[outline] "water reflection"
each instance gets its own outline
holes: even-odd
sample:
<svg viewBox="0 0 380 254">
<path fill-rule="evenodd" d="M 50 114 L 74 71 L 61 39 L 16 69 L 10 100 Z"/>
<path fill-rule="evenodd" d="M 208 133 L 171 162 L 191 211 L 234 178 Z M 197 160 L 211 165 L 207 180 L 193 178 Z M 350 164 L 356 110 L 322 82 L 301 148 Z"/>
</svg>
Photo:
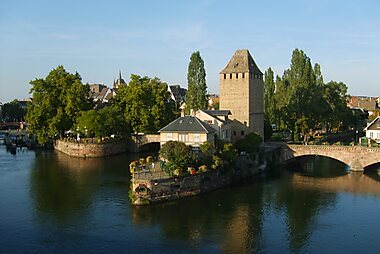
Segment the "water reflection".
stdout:
<svg viewBox="0 0 380 254">
<path fill-rule="evenodd" d="M 380 181 L 376 170 L 362 173 L 347 173 L 347 168 L 339 162 L 324 158 L 313 157 L 303 161 L 298 166 L 292 165 L 276 174 L 269 174 L 262 178 L 196 197 L 156 205 L 141 207 L 131 207 L 127 194 L 130 177 L 128 170 L 128 163 L 138 155 L 125 155 L 99 159 L 75 159 L 59 153 L 50 153 L 38 152 L 31 168 L 29 182 L 31 199 L 37 219 L 38 228 L 51 229 L 56 235 L 57 242 L 61 242 L 61 237 L 66 231 L 54 231 L 58 227 L 71 228 L 72 232 L 84 235 L 90 230 L 100 237 L 98 241 L 107 236 L 129 246 L 131 252 L 141 251 L 133 245 L 144 246 L 169 248 L 178 246 L 178 251 L 190 252 L 247 253 L 266 251 L 275 253 L 294 252 L 309 252 L 320 222 L 325 213 L 341 205 L 341 193 L 380 196 Z M 112 251 L 123 252 L 114 245 Z M 63 240 L 65 244 L 70 246 L 70 240 Z M 97 245 L 111 245 L 105 241 Z M 339 218 L 340 214 L 333 214 L 333 218 Z M 81 242 L 77 240 L 76 245 L 81 246 Z M 78 246 L 72 246 L 73 251 Z M 91 240 L 89 245 L 95 244 Z"/>
<path fill-rule="evenodd" d="M 128 169 L 129 162 L 138 155 L 132 155 L 116 156 L 104 159 L 98 158 L 87 159 L 77 158 L 73 158 L 58 152 L 53 153 L 49 152 L 36 152 L 37 158 L 32 166 L 30 178 L 30 193 L 35 206 L 38 217 L 44 220 L 47 216 L 59 225 L 63 225 L 72 223 L 76 220 L 82 218 L 88 213 L 93 201 L 99 190 L 104 184 L 106 177 L 123 176 L 123 178 L 115 178 L 119 181 L 122 181 L 123 186 L 128 186 L 130 177 Z"/>
</svg>

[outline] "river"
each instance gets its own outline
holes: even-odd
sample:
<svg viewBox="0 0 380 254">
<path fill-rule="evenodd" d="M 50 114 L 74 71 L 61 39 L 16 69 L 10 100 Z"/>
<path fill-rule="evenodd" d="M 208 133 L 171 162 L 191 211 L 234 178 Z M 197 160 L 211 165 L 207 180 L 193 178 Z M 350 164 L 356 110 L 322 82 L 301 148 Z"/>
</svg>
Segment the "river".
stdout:
<svg viewBox="0 0 380 254">
<path fill-rule="evenodd" d="M 375 167 L 367 173 L 348 173 L 344 164 L 326 158 L 314 157 L 302 161 L 302 166 L 295 165 L 268 173 L 266 176 L 200 196 L 167 203 L 143 207 L 132 207 L 128 195 L 130 175 L 128 169 L 129 162 L 137 155 L 122 155 L 99 159 L 77 159 L 55 152 L 18 151 L 16 155 L 12 155 L 0 144 L 0 253 L 380 253 L 380 178 Z"/>
</svg>

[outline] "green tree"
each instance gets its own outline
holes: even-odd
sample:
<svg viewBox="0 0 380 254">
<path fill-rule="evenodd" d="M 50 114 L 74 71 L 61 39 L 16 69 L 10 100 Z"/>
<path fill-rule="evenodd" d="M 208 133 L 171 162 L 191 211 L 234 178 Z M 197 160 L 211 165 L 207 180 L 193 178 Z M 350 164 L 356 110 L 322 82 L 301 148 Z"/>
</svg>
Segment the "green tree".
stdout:
<svg viewBox="0 0 380 254">
<path fill-rule="evenodd" d="M 18 121 L 22 121 L 25 119 L 26 111 L 25 109 L 21 107 L 18 101 L 16 99 L 12 101 L 3 105 L 1 109 L 2 113 L 2 116 L 4 121 L 13 121 L 17 122 Z"/>
<path fill-rule="evenodd" d="M 273 70 L 269 67 L 265 72 L 264 85 L 264 97 L 265 115 L 267 120 L 271 123 L 275 123 L 276 121 L 276 112 L 275 114 L 276 104 L 274 95 L 275 93 L 275 89 L 274 74 Z"/>
<path fill-rule="evenodd" d="M 28 108 L 26 119 L 28 123 L 28 127 L 31 133 L 36 136 L 38 142 L 42 144 L 46 143 L 49 139 L 63 134 L 65 130 L 70 130 L 81 111 L 91 109 L 91 104 L 88 98 L 89 90 L 89 86 L 81 84 L 81 78 L 79 73 L 72 74 L 67 72 L 62 65 L 57 67 L 58 68 L 52 70 L 45 79 L 36 79 L 30 82 L 32 86 L 30 92 L 32 93 L 33 99 Z"/>
<path fill-rule="evenodd" d="M 245 151 L 249 153 L 254 152 L 258 152 L 259 147 L 262 142 L 262 140 L 261 136 L 255 133 L 250 133 L 242 139 L 238 141 L 237 141 L 235 145 L 239 152 L 240 151 Z"/>
<path fill-rule="evenodd" d="M 207 109 L 208 104 L 206 94 L 207 90 L 206 79 L 206 72 L 204 66 L 204 62 L 200 55 L 200 51 L 197 51 L 192 54 L 190 58 L 190 62 L 188 68 L 188 73 L 187 77 L 188 83 L 188 90 L 186 94 L 186 105 L 187 109 L 191 109 L 195 111 L 199 109 Z"/>
<path fill-rule="evenodd" d="M 177 115 L 175 111 L 175 103 L 171 100 L 168 92 L 167 91 L 167 84 L 161 81 L 157 78 L 140 77 L 140 76 L 131 74 L 131 79 L 128 85 L 121 86 L 118 90 L 118 92 L 112 100 L 112 106 L 119 112 L 123 114 L 125 120 L 131 127 L 133 132 L 154 133 L 175 119 Z"/>
<path fill-rule="evenodd" d="M 97 111 L 95 110 L 83 111 L 80 116 L 76 118 L 76 123 L 74 127 L 75 131 L 80 134 L 89 137 L 95 137 L 99 138 L 104 137 L 109 137 L 114 134 L 122 137 L 127 135 L 130 131 L 124 119 L 115 108 L 109 106 L 104 108 Z"/>
<path fill-rule="evenodd" d="M 183 172 L 190 166 L 194 163 L 194 158 L 192 154 L 192 150 L 190 146 L 188 146 L 184 143 L 179 141 L 167 141 L 161 148 L 159 152 L 160 157 L 166 160 L 167 162 L 167 167 L 170 172 L 172 172 L 175 170 L 179 169 Z"/>
</svg>

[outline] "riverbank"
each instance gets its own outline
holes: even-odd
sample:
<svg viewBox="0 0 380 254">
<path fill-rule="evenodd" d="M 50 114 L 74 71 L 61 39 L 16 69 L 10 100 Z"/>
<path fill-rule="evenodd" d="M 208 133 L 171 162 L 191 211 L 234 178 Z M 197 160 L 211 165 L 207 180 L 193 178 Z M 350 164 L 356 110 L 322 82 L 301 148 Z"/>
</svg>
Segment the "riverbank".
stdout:
<svg viewBox="0 0 380 254">
<path fill-rule="evenodd" d="M 170 176 L 164 173 L 150 172 L 136 173 L 132 175 L 131 182 L 130 197 L 133 205 L 143 205 L 179 199 L 186 197 L 198 195 L 218 189 L 241 181 L 259 174 L 276 164 L 280 161 L 281 148 L 276 146 L 266 146 L 261 149 L 259 153 L 247 155 L 240 155 L 236 160 L 232 168 L 220 168 L 192 175 L 190 174 L 182 176 Z"/>
</svg>

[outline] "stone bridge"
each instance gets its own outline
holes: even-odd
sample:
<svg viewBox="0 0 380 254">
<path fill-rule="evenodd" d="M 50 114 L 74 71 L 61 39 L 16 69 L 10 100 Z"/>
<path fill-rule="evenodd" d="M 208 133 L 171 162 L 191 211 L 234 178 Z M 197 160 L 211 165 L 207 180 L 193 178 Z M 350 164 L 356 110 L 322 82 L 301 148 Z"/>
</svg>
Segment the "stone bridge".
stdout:
<svg viewBox="0 0 380 254">
<path fill-rule="evenodd" d="M 135 152 L 141 151 L 141 147 L 148 144 L 156 143 L 160 143 L 160 134 L 136 134 L 132 135 L 132 137 L 133 144 L 129 149 Z"/>
<path fill-rule="evenodd" d="M 319 145 L 302 145 L 286 144 L 282 144 L 281 155 L 281 160 L 284 162 L 297 157 L 315 155 L 327 157 L 340 161 L 344 163 L 349 166 L 351 171 L 364 171 L 364 168 L 373 164 L 380 163 L 380 148 L 376 148 L 356 146 L 341 146 Z"/>
</svg>

